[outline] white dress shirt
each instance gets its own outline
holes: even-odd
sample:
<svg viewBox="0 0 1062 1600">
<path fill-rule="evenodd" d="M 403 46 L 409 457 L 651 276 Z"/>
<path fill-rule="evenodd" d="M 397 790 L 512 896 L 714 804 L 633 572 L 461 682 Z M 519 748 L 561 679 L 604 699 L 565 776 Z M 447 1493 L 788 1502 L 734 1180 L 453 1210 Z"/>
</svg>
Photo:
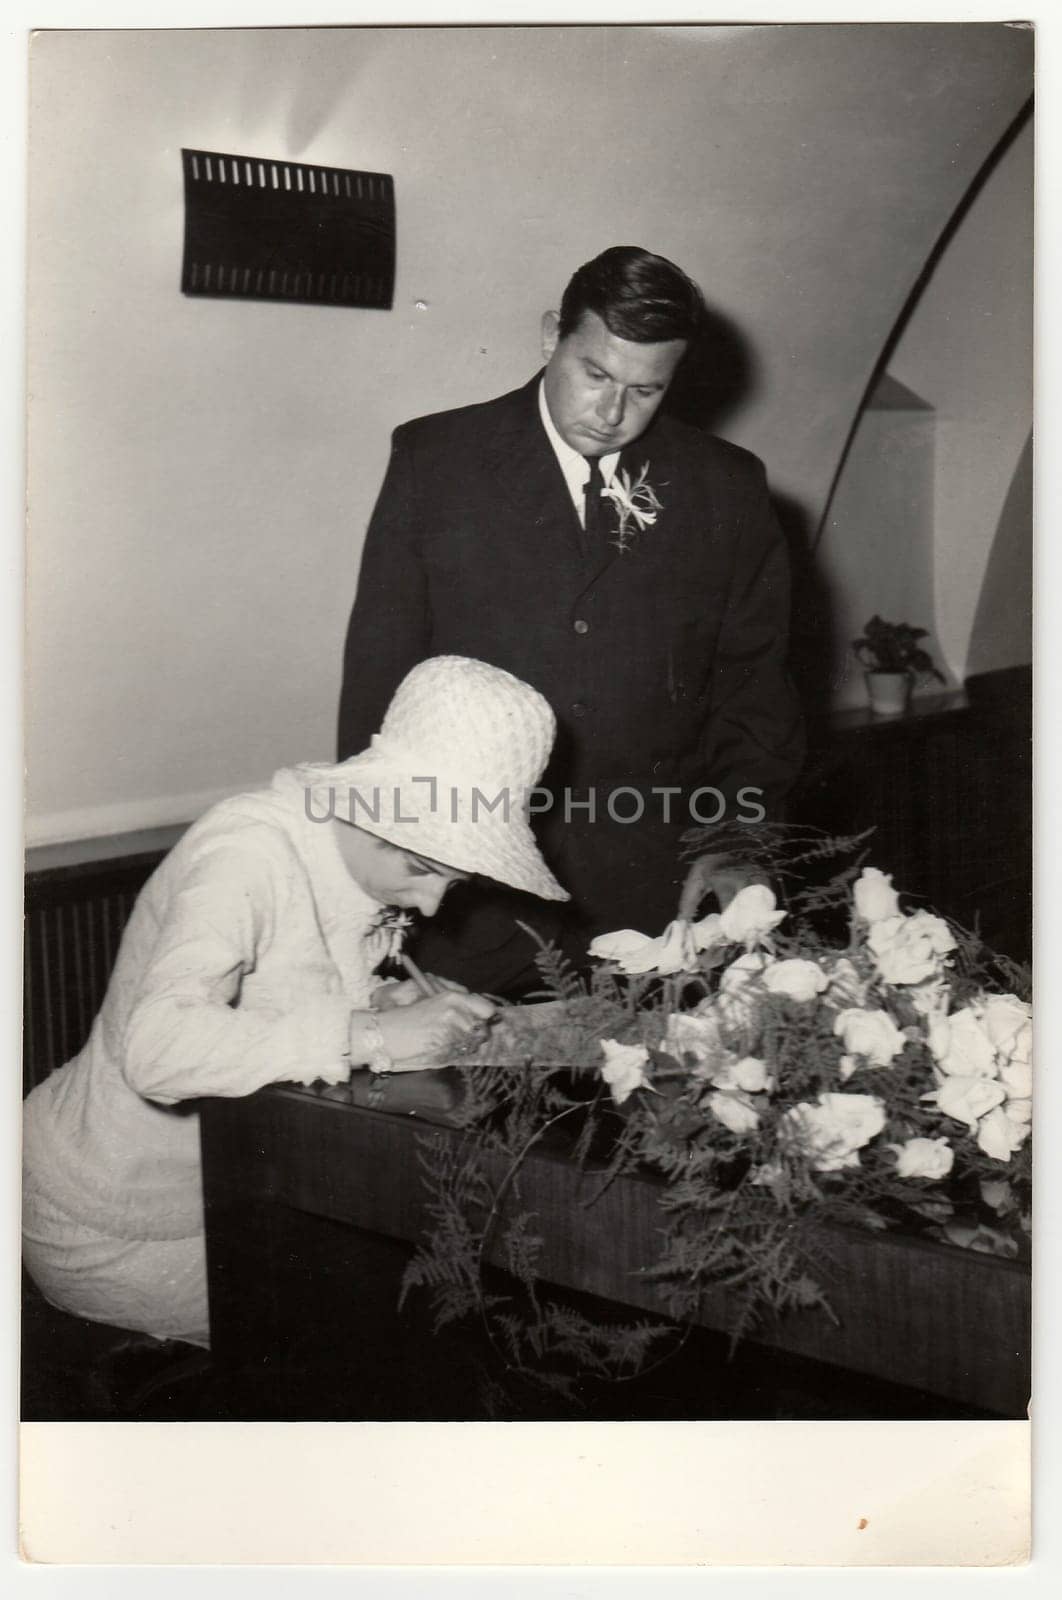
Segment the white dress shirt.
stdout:
<svg viewBox="0 0 1062 1600">
<path fill-rule="evenodd" d="M 580 523 L 585 526 L 585 489 L 590 473 L 590 467 L 587 459 L 565 442 L 557 430 L 550 415 L 544 392 L 544 382 L 539 382 L 539 409 L 544 428 L 560 465 Z M 599 458 L 602 475 L 605 485 L 610 487 L 619 457 L 620 451 L 614 451 Z"/>
</svg>

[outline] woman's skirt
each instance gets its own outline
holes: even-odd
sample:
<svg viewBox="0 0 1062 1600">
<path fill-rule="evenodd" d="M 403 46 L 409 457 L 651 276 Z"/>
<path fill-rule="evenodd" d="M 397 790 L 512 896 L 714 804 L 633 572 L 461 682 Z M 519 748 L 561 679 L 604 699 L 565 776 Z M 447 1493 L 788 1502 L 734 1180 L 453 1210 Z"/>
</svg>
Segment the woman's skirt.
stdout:
<svg viewBox="0 0 1062 1600">
<path fill-rule="evenodd" d="M 22 1224 L 24 1264 L 43 1296 L 57 1308 L 89 1320 L 147 1333 L 161 1340 L 176 1339 L 209 1347 L 205 1245 L 201 1233 L 188 1238 L 140 1241 L 112 1237 L 91 1228 L 65 1212 L 27 1175 L 24 1185 Z"/>
</svg>

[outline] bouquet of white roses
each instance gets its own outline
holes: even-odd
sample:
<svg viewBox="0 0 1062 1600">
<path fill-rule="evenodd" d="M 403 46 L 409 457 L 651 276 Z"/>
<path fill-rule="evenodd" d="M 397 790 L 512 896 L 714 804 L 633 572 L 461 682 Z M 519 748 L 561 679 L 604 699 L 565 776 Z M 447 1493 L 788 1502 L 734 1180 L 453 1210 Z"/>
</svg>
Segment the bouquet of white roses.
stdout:
<svg viewBox="0 0 1062 1600">
<path fill-rule="evenodd" d="M 608 1124 L 607 1174 L 651 1170 L 663 1178 L 664 1253 L 648 1271 L 662 1283 L 667 1308 L 676 1316 L 692 1314 L 705 1288 L 724 1288 L 736 1295 L 735 1335 L 761 1312 L 828 1303 L 815 1271 L 823 1246 L 816 1224 L 841 1221 L 876 1230 L 904 1225 L 971 1248 L 1015 1256 L 1026 1248 L 1030 1198 L 1031 1012 L 1023 987 L 1021 968 L 981 950 L 973 938 L 926 910 L 905 911 L 888 875 L 869 866 L 836 879 L 829 895 L 781 907 L 763 883 L 743 888 L 720 913 L 672 922 L 658 937 L 627 929 L 600 937 L 589 947 L 598 967 L 586 984 L 547 951 L 542 962 L 554 1004 L 507 1010 L 482 1060 L 466 1064 L 467 1118 L 510 1152 L 525 1151 L 558 1121 L 582 1117 L 578 1155 L 593 1148 L 596 1130 Z M 809 905 L 841 913 L 848 939 L 826 938 L 804 912 Z"/>
<path fill-rule="evenodd" d="M 757 884 L 741 890 L 721 914 L 671 926 L 656 940 L 627 930 L 597 939 L 590 950 L 616 973 L 667 976 L 671 990 L 637 1038 L 601 1039 L 600 1072 L 617 1104 L 643 1090 L 635 1140 L 640 1158 L 676 1174 L 683 1143 L 697 1147 L 687 1164 L 726 1195 L 726 1227 L 741 1225 L 733 1197 L 756 1188 L 771 1190 L 781 1211 L 844 1217 L 878 1227 L 907 1216 L 931 1220 L 950 1241 L 1016 1255 L 1028 1214 L 1031 1101 L 1031 1007 L 1019 994 L 989 992 L 978 976 L 956 970 L 957 937 L 946 921 L 924 910 L 904 913 L 888 876 L 867 867 L 852 886 L 847 948 L 822 948 L 805 934 L 785 935 L 785 918 L 770 888 Z M 682 977 L 707 970 L 716 976 L 711 991 L 690 1009 L 682 1008 Z M 1008 1231 L 976 1219 L 978 1206 L 1020 1225 Z M 717 1265 L 727 1242 L 716 1236 L 710 1258 Z"/>
</svg>

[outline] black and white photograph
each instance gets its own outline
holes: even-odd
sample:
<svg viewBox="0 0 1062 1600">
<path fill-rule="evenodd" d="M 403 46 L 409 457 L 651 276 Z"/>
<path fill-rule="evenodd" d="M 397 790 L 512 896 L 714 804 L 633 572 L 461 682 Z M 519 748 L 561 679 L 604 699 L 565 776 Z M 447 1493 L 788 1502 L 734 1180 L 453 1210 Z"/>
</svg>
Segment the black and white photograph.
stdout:
<svg viewBox="0 0 1062 1600">
<path fill-rule="evenodd" d="M 973 21 L 61 28 L 27 32 L 24 846 L 20 1413 L 22 1424 L 175 1425 L 360 1424 L 476 1424 L 513 1440 L 551 1425 L 821 1425 L 1027 1425 L 1032 1394 L 1033 556 L 1033 24 Z M 970 1564 L 1026 1559 L 1029 1485 L 1020 1475 L 996 1494 L 1006 1554 L 968 1544 Z M 894 1556 L 870 1513 L 851 1522 L 852 1562 L 948 1562 L 930 1539 Z"/>
</svg>

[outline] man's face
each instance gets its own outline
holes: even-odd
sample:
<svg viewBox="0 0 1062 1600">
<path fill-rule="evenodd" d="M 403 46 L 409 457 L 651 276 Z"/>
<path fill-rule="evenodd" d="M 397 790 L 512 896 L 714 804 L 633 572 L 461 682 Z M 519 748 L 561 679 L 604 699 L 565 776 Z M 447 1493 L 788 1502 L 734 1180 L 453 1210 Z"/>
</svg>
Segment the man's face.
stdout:
<svg viewBox="0 0 1062 1600">
<path fill-rule="evenodd" d="M 547 311 L 542 324 L 543 352 L 547 361 L 544 380 L 546 402 L 555 427 L 567 444 L 584 456 L 601 456 L 617 450 L 641 436 L 657 412 L 686 347 L 686 341 L 679 339 L 646 344 L 629 341 L 612 334 L 598 314 L 585 312 L 575 329 L 563 340 L 558 339 L 558 313 Z"/>
</svg>

